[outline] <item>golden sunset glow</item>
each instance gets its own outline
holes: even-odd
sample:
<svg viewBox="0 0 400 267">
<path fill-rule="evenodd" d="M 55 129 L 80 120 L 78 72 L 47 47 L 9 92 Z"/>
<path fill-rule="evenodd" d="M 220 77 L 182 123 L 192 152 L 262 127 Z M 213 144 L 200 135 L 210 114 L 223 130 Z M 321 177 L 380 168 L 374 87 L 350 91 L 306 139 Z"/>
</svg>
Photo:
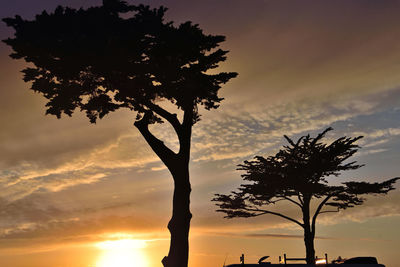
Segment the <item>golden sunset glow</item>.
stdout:
<svg viewBox="0 0 400 267">
<path fill-rule="evenodd" d="M 379 183 L 400 175 L 400 1 L 240 0 L 214 0 L 192 1 L 164 0 L 84 0 L 10 1 L 2 0 L 0 7 L 0 267 L 163 267 L 162 260 L 169 255 L 171 243 L 171 217 L 183 211 L 179 208 L 173 210 L 174 190 L 178 180 L 171 175 L 190 171 L 190 222 L 188 267 L 217 267 L 239 264 L 242 253 L 246 264 L 256 264 L 261 257 L 269 255 L 267 261 L 276 264 L 285 258 L 303 258 L 306 254 L 303 227 L 273 214 L 244 218 L 227 219 L 213 200 L 216 194 L 230 194 L 243 184 L 252 184 L 252 180 L 244 181 L 243 163 L 253 161 L 255 156 L 267 158 L 289 144 L 283 135 L 295 140 L 309 134 L 313 138 L 329 127 L 335 129 L 327 134 L 325 141 L 330 144 L 336 138 L 363 136 L 356 145 L 361 147 L 348 162 L 355 161 L 364 167 L 329 177 L 327 185 L 341 186 L 348 181 Z M 318 217 L 315 236 L 315 255 L 321 267 L 327 261 L 370 255 L 387 267 L 399 267 L 400 183 L 398 179 L 394 190 L 383 196 L 368 196 L 363 206 L 337 211 L 336 206 L 327 206 Z M 163 22 L 178 27 L 182 23 L 193 21 L 176 32 L 165 25 L 159 38 L 158 23 L 147 27 L 147 19 L 135 15 L 140 8 L 123 8 L 127 5 L 150 5 L 149 12 L 163 6 L 167 8 Z M 302 222 L 302 212 L 290 201 L 280 201 L 264 208 Z M 191 131 L 182 131 L 186 103 L 197 103 L 193 110 L 198 115 Z M 144 119 L 142 112 L 154 115 L 145 129 L 139 130 L 135 122 Z M 223 40 L 220 45 L 200 55 L 203 45 L 189 46 Z M 221 73 L 237 72 L 238 76 L 223 84 Z M 170 159 L 162 160 L 153 149 L 161 146 Z M 153 102 L 173 116 L 163 117 L 154 110 Z M 166 162 L 185 164 L 184 169 L 172 171 Z M 313 215 L 323 197 L 310 202 Z M 188 39 L 189 25 L 198 25 L 194 35 Z M 185 101 L 193 92 L 200 102 Z M 149 131 L 158 141 L 149 146 Z M 212 64 L 222 54 L 227 61 Z M 95 124 L 87 116 L 98 117 Z M 179 137 L 182 132 L 191 136 Z"/>
<path fill-rule="evenodd" d="M 122 239 L 118 240 L 110 240 L 102 242 L 96 244 L 96 247 L 102 250 L 102 254 L 98 259 L 94 267 L 111 267 L 115 266 L 122 267 L 134 267 L 138 266 L 145 267 L 149 266 L 146 257 L 144 253 L 141 249 L 146 248 L 146 242 L 142 240 L 128 239 Z"/>
</svg>

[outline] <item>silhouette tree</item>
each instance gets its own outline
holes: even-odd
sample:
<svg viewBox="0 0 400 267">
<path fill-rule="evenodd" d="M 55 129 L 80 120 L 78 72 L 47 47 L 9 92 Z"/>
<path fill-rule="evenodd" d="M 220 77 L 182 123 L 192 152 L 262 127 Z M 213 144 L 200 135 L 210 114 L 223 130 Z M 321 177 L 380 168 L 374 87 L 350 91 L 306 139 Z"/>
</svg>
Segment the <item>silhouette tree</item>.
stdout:
<svg viewBox="0 0 400 267">
<path fill-rule="evenodd" d="M 53 13 L 42 12 L 31 21 L 25 20 L 19 16 L 3 19 L 5 23 L 15 29 L 15 37 L 3 41 L 15 50 L 10 56 L 15 59 L 23 59 L 31 65 L 23 70 L 25 82 L 32 82 L 31 89 L 42 94 L 48 101 L 46 114 L 56 115 L 59 119 L 63 113 L 71 117 L 76 108 L 85 111 L 91 123 L 120 108 L 127 108 L 137 113 L 134 124 L 152 149 L 167 167 L 172 175 L 174 183 L 172 219 L 167 223 L 171 236 L 170 249 L 167 257 L 162 260 L 164 266 L 183 267 L 188 265 L 188 239 L 191 216 L 190 207 L 190 194 L 189 165 L 192 127 L 199 119 L 199 104 L 208 110 L 217 109 L 222 99 L 217 94 L 222 85 L 238 74 L 230 72 L 209 72 L 226 59 L 227 51 L 218 48 L 219 44 L 225 40 L 225 36 L 204 34 L 198 25 L 186 22 L 176 26 L 171 22 L 164 22 L 164 15 L 167 9 L 163 7 L 152 9 L 148 6 L 141 5 L 135 6 L 120 0 L 103 0 L 102 6 L 76 10 L 71 8 L 57 7 Z M 179 150 L 176 154 L 149 130 L 149 124 L 168 122 L 174 129 L 179 141 Z M 183 114 L 181 118 L 167 110 L 162 101 L 173 104 Z"/>
<path fill-rule="evenodd" d="M 322 140 L 326 133 L 333 128 L 328 128 L 313 139 L 310 135 L 303 136 L 295 142 L 288 137 L 284 136 L 289 143 L 274 156 L 264 157 L 256 156 L 254 160 L 246 161 L 238 166 L 238 170 L 246 171 L 241 177 L 250 183 L 243 184 L 235 191 L 228 195 L 216 194 L 214 200 L 219 208 L 218 212 L 226 213 L 226 218 L 243 217 L 252 217 L 269 214 L 281 217 L 302 227 L 304 231 L 304 241 L 306 249 L 306 260 L 308 264 L 314 264 L 315 258 L 314 242 L 317 217 L 323 213 L 334 212 L 363 204 L 365 200 L 361 195 L 374 194 L 372 195 L 385 194 L 394 189 L 393 184 L 400 178 L 395 178 L 379 183 L 358 182 L 354 181 L 341 183 L 343 185 L 328 185 L 328 179 L 339 176 L 342 171 L 354 170 L 364 166 L 356 164 L 356 161 L 344 162 L 358 151 L 359 146 L 354 143 L 363 136 L 353 138 L 347 137 L 342 137 L 329 144 L 323 143 Z M 268 210 L 264 207 L 280 201 L 287 201 L 300 209 L 302 216 L 300 220 L 281 213 Z M 313 199 L 316 206 L 312 205 Z"/>
</svg>

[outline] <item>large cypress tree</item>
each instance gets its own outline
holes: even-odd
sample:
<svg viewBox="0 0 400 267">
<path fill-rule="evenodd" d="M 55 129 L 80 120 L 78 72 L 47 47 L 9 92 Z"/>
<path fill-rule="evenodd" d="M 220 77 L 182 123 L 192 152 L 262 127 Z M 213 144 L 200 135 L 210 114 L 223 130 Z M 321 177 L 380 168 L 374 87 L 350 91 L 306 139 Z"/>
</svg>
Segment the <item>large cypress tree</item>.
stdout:
<svg viewBox="0 0 400 267">
<path fill-rule="evenodd" d="M 76 109 L 86 112 L 90 122 L 94 123 L 109 113 L 122 108 L 129 109 L 136 113 L 135 125 L 149 145 L 170 171 L 174 180 L 173 212 L 168 228 L 171 234 L 169 255 L 162 260 L 165 267 L 186 267 L 188 262 L 188 241 L 190 222 L 192 215 L 190 211 L 190 192 L 189 167 L 192 127 L 199 119 L 199 105 L 208 110 L 217 109 L 222 99 L 217 94 L 222 85 L 238 74 L 230 72 L 212 73 L 208 71 L 217 68 L 219 63 L 226 60 L 227 51 L 218 48 L 219 44 L 225 40 L 224 36 L 204 34 L 198 25 L 186 22 L 177 26 L 164 20 L 166 8 L 162 7 L 153 9 L 143 5 L 130 5 L 120 0 L 103 0 L 102 6 L 76 10 L 77 9 L 59 7 L 52 13 L 43 12 L 30 21 L 19 17 L 3 19 L 7 24 L 15 29 L 15 36 L 3 41 L 15 50 L 10 56 L 15 59 L 23 59 L 33 66 L 23 70 L 25 82 L 32 82 L 31 89 L 41 94 L 48 100 L 46 113 L 60 117 L 64 114 L 71 116 Z M 179 150 L 176 154 L 149 130 L 149 124 L 168 122 L 175 130 L 180 145 Z M 162 106 L 162 101 L 171 102 L 183 115 L 182 119 Z"/>
</svg>

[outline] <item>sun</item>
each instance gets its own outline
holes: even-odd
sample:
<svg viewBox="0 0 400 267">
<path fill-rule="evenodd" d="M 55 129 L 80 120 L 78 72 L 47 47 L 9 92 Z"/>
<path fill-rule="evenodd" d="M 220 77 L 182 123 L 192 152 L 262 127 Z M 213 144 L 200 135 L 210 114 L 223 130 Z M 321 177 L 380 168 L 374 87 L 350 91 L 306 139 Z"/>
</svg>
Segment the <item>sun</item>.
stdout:
<svg viewBox="0 0 400 267">
<path fill-rule="evenodd" d="M 101 255 L 98 259 L 96 263 L 95 267 L 147 267 L 149 266 L 145 255 L 142 250 L 146 245 L 146 241 L 133 239 L 121 239 L 119 240 L 112 240 L 101 242 L 96 244 L 96 246 L 103 251 Z"/>
</svg>

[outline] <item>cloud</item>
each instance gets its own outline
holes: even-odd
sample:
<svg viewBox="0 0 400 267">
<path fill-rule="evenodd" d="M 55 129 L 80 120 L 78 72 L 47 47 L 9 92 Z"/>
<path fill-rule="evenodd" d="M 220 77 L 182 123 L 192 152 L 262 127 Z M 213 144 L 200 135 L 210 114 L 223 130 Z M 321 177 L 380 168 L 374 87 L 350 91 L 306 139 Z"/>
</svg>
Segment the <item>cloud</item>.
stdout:
<svg viewBox="0 0 400 267">
<path fill-rule="evenodd" d="M 400 135 L 400 128 L 388 128 L 384 129 L 375 129 L 371 131 L 367 132 L 356 132 L 353 134 L 361 135 L 365 137 L 363 141 L 364 142 L 366 147 L 370 147 L 381 144 L 381 143 L 385 142 L 389 139 L 387 138 L 395 137 Z M 373 141 L 373 143 L 367 143 L 366 139 L 369 140 Z"/>
<path fill-rule="evenodd" d="M 70 207 L 65 207 L 53 201 L 48 201 L 46 197 L 32 201 L 37 194 L 44 196 L 51 194 L 58 195 L 62 192 L 86 184 L 99 184 L 114 176 L 132 176 L 137 178 L 131 185 L 138 183 L 140 177 L 169 175 L 165 168 L 143 140 L 132 128 L 83 150 L 72 151 L 74 157 L 67 161 L 61 159 L 50 163 L 40 163 L 40 159 L 24 162 L 1 172 L 4 203 L 3 210 L 5 221 L 9 223 L 2 227 L 3 234 L 9 238 L 14 239 L 25 237 L 35 239 L 47 233 L 67 230 L 65 235 L 74 235 L 73 228 L 82 233 L 91 229 L 102 231 L 115 231 L 119 228 L 129 231 L 143 231 L 164 228 L 169 216 L 166 207 L 169 208 L 170 186 L 160 185 L 161 179 L 142 180 L 143 185 L 136 185 L 143 192 L 136 192 L 132 197 L 109 203 L 110 208 L 95 204 L 94 200 L 105 201 L 100 194 L 92 196 L 93 201 L 87 202 L 83 201 L 85 208 L 81 210 Z M 233 174 L 238 183 L 241 178 L 234 171 L 236 164 L 255 155 L 268 155 L 277 150 L 283 141 L 282 134 L 294 136 L 330 126 L 334 123 L 350 121 L 359 116 L 367 116 L 379 108 L 379 101 L 376 96 L 372 102 L 369 98 L 343 101 L 339 104 L 327 102 L 318 103 L 306 102 L 302 105 L 291 103 L 278 103 L 272 106 L 254 106 L 238 111 L 226 112 L 231 109 L 216 111 L 216 117 L 205 116 L 194 128 L 193 135 L 192 166 L 195 170 L 192 174 L 194 180 L 195 198 L 193 209 L 196 215 L 193 222 L 195 228 L 223 229 L 227 225 L 221 214 L 216 214 L 207 202 L 211 199 L 210 191 L 221 193 L 232 188 L 234 183 Z M 268 217 L 245 221 L 230 221 L 232 229 L 250 230 L 279 229 L 289 229 L 297 227 L 278 218 Z M 399 214 L 392 204 L 384 204 L 388 207 L 380 210 L 379 214 L 374 213 L 374 209 L 366 209 L 361 213 L 345 213 L 334 222 L 365 220 L 374 216 L 387 216 Z M 379 141 L 398 136 L 399 128 L 389 127 L 385 129 L 373 129 L 357 133 L 372 137 L 368 141 Z M 150 198 L 164 204 L 156 209 L 165 210 L 158 214 L 162 220 L 158 219 L 159 223 L 148 228 L 147 220 L 153 220 L 155 215 L 144 213 L 146 207 L 154 209 L 153 204 L 140 202 L 144 198 Z M 177 146 L 175 134 L 172 129 L 163 125 L 152 130 L 170 146 Z M 297 218 L 300 214 L 289 206 L 282 206 L 282 211 Z M 322 216 L 321 221 L 322 225 L 332 223 L 332 217 Z M 115 192 L 123 192 L 122 187 L 129 188 L 125 180 L 125 186 L 115 187 Z M 113 216 L 122 223 L 111 224 L 111 220 Z M 366 151 L 371 154 L 380 152 L 378 147 L 375 151 L 371 149 Z M 141 213 L 146 219 L 138 218 L 133 215 Z M 149 175 L 148 169 L 161 173 Z M 203 169 L 212 166 L 210 174 Z M 40 206 L 40 200 L 50 205 Z M 118 217 L 126 217 L 126 223 Z M 99 216 L 92 220 L 89 216 Z"/>
<path fill-rule="evenodd" d="M 200 164 L 220 161 L 237 163 L 242 160 L 251 158 L 255 155 L 274 153 L 283 141 L 283 134 L 293 136 L 325 128 L 335 123 L 347 121 L 361 115 L 365 116 L 379 109 L 380 103 L 379 97 L 369 97 L 344 100 L 338 103 L 326 101 L 318 102 L 306 101 L 299 105 L 298 103 L 283 102 L 268 106 L 251 106 L 240 109 L 229 107 L 220 111 L 215 111 L 216 116 L 212 116 L 211 112 L 206 112 L 203 120 L 194 126 L 192 156 L 193 164 Z M 165 171 L 164 167 L 133 126 L 120 132 L 113 136 L 109 133 L 104 141 L 91 143 L 90 146 L 78 149 L 71 149 L 67 154 L 71 157 L 67 159 L 63 152 L 57 153 L 49 152 L 54 160 L 47 161 L 48 156 L 22 161 L 10 165 L 0 172 L 2 180 L 1 186 L 7 190 L 4 197 L 19 198 L 39 190 L 58 191 L 79 185 L 96 183 L 116 173 L 125 172 L 133 168 L 139 169 L 149 167 L 156 171 Z M 173 130 L 168 124 L 152 126 L 152 132 L 176 151 L 178 147 L 176 135 Z M 377 145 L 385 142 L 383 138 L 389 138 L 399 135 L 399 128 L 392 128 L 384 130 L 379 130 L 369 133 L 372 139 L 367 147 L 372 147 L 374 141 Z M 365 151 L 363 155 L 384 152 L 382 148 Z M 85 135 L 82 140 L 87 140 L 91 137 Z"/>
<path fill-rule="evenodd" d="M 368 97 L 355 100 L 351 99 L 344 99 L 340 102 L 331 102 L 327 100 L 319 102 L 306 101 L 300 104 L 297 102 L 285 102 L 268 105 L 258 105 L 243 107 L 229 107 L 224 109 L 215 116 L 206 114 L 205 119 L 195 126 L 193 134 L 193 155 L 192 157 L 195 162 L 200 161 L 204 161 L 248 158 L 261 152 L 268 152 L 276 150 L 278 145 L 282 143 L 284 134 L 291 136 L 307 133 L 328 127 L 335 123 L 347 121 L 358 116 L 371 114 L 379 108 L 376 98 L 372 100 Z M 393 128 L 392 132 L 396 132 Z"/>
<path fill-rule="evenodd" d="M 373 129 L 369 131 L 357 131 L 350 134 L 353 136 L 363 136 L 365 137 L 358 142 L 362 148 L 361 152 L 358 153 L 358 156 L 362 156 L 380 153 L 388 151 L 388 147 L 387 144 L 391 141 L 397 138 L 400 134 L 400 128 L 388 128 L 384 129 Z"/>
<path fill-rule="evenodd" d="M 91 205 L 69 206 L 64 205 L 63 200 L 59 203 L 52 201 L 48 194 L 42 193 L 35 193 L 24 198 L 13 201 L 8 201 L 4 199 L 0 199 L 0 214 L 2 218 L 0 222 L 0 248 L 2 252 L 10 250 L 20 250 L 25 253 L 30 250 L 35 251 L 49 250 L 54 249 L 60 246 L 79 245 L 102 241 L 104 240 L 104 235 L 111 233 L 118 233 L 131 234 L 137 238 L 153 240 L 152 239 L 166 238 L 168 235 L 166 228 L 166 221 L 159 217 L 163 215 L 150 213 L 146 215 L 145 212 L 135 212 L 132 201 L 121 201 L 115 200 L 114 203 Z M 25 251 L 24 248 L 30 248 Z"/>
<path fill-rule="evenodd" d="M 158 225 L 152 221 L 135 216 L 106 216 L 99 218 L 90 218 L 83 220 L 78 218 L 74 218 L 63 220 L 54 220 L 47 223 L 37 224 L 28 224 L 15 226 L 15 227 L 3 230 L 0 242 L 0 249 L 3 254 L 6 252 L 11 253 L 20 253 L 25 254 L 27 253 L 48 251 L 71 246 L 75 247 L 80 246 L 91 245 L 97 242 L 104 241 L 105 238 L 110 239 L 117 238 L 116 234 L 120 233 L 126 236 L 128 235 L 132 238 L 140 239 L 150 241 L 163 240 L 167 240 L 169 236 L 167 230 L 162 231 Z"/>
<path fill-rule="evenodd" d="M 237 233 L 227 232 L 221 233 L 216 232 L 212 233 L 208 233 L 211 235 L 220 236 L 224 236 L 236 238 L 258 238 L 277 239 L 303 239 L 305 235 L 283 234 L 278 234 L 258 233 Z M 324 237 L 318 237 L 317 235 L 316 239 L 332 239 L 334 238 Z"/>
<path fill-rule="evenodd" d="M 211 232 L 207 233 L 202 233 L 206 235 L 217 236 L 221 236 L 233 238 L 239 238 L 260 239 L 299 239 L 304 240 L 304 234 L 290 234 L 260 233 L 258 232 L 252 233 L 230 232 Z M 353 241 L 356 239 L 352 237 L 328 236 L 320 236 L 316 235 L 314 240 L 330 240 L 345 241 L 349 241 L 349 240 Z M 391 240 L 376 239 L 374 238 L 358 238 L 357 240 L 363 241 L 386 242 Z"/>
<path fill-rule="evenodd" d="M 89 184 L 97 182 L 120 169 L 139 168 L 151 163 L 158 162 L 157 158 L 144 142 L 141 137 L 133 133 L 131 134 L 126 134 L 115 137 L 113 141 L 103 144 L 101 143 L 89 150 L 74 152 L 74 157 L 58 161 L 52 164 L 44 164 L 36 160 L 31 162 L 24 162 L 16 166 L 11 166 L 0 171 L 1 180 L 0 185 L 8 190 L 2 194 L 10 197 L 17 198 L 33 192 L 39 190 L 59 191 L 69 187 L 84 184 Z M 53 157 L 60 157 L 56 153 Z"/>
<path fill-rule="evenodd" d="M 324 214 L 319 218 L 319 222 L 326 225 L 342 223 L 347 221 L 360 222 L 364 222 L 370 219 L 382 217 L 387 217 L 400 216 L 400 208 L 398 204 L 400 200 L 400 193 L 397 189 L 395 192 L 391 192 L 386 196 L 368 196 L 367 199 L 363 205 L 345 210 L 335 214 Z"/>
</svg>

